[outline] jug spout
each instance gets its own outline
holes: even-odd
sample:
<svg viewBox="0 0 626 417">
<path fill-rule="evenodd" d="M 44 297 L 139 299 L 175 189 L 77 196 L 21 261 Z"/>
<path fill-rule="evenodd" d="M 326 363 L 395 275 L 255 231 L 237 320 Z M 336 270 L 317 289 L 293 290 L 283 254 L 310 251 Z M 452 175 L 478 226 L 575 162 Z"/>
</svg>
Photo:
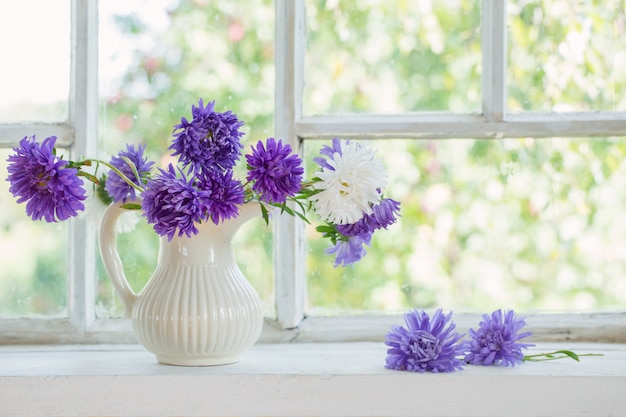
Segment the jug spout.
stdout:
<svg viewBox="0 0 626 417">
<path fill-rule="evenodd" d="M 239 214 L 232 223 L 233 223 L 234 231 L 238 230 L 245 222 L 252 219 L 256 217 L 261 217 L 262 215 L 261 203 L 257 201 L 251 201 L 242 205 L 239 210 Z M 275 208 L 271 206 L 265 205 L 266 208 L 270 213 L 274 211 Z"/>
</svg>

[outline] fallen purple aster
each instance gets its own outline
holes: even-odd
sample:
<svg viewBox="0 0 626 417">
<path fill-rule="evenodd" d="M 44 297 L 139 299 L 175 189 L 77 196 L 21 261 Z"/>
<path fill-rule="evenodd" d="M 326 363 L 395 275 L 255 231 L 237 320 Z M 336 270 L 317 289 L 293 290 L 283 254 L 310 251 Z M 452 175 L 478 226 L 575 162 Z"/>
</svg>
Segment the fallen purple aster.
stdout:
<svg viewBox="0 0 626 417">
<path fill-rule="evenodd" d="M 432 318 L 423 310 L 414 310 L 404 315 L 405 327 L 394 325 L 385 337 L 385 344 L 389 346 L 386 359 L 386 368 L 390 369 L 414 372 L 451 372 L 462 369 L 464 362 L 458 357 L 464 354 L 467 348 L 466 343 L 461 340 L 463 336 L 458 334 L 451 319 L 452 313 L 444 315 L 441 309 L 437 309 Z"/>
<path fill-rule="evenodd" d="M 465 356 L 466 362 L 473 365 L 494 365 L 513 366 L 517 364 L 521 364 L 524 359 L 524 355 L 521 350 L 534 345 L 525 343 L 521 343 L 518 341 L 533 334 L 529 332 L 518 333 L 526 324 L 524 319 L 515 315 L 514 310 L 509 310 L 505 313 L 500 309 L 495 311 L 490 315 L 485 314 L 477 330 L 472 329 L 468 330 L 471 338 L 469 349 L 470 353 Z"/>
</svg>

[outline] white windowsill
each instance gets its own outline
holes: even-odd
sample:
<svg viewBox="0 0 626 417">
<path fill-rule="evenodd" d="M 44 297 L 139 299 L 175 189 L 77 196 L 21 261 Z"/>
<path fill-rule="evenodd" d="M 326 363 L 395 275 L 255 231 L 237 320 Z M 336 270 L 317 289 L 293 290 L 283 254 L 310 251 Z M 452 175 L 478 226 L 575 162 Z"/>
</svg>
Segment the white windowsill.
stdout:
<svg viewBox="0 0 626 417">
<path fill-rule="evenodd" d="M 569 349 L 579 353 L 603 353 L 602 357 L 586 357 L 579 363 L 569 359 L 542 363 L 528 363 L 512 368 L 470 366 L 463 371 L 446 374 L 419 374 L 387 370 L 384 366 L 386 347 L 383 343 L 321 343 L 257 344 L 235 364 L 215 367 L 180 367 L 159 365 L 152 354 L 137 345 L 0 346 L 0 415 L 23 416 L 63 415 L 116 416 L 466 416 L 626 416 L 626 344 L 544 343 L 528 352 L 544 352 L 556 349 Z"/>
</svg>

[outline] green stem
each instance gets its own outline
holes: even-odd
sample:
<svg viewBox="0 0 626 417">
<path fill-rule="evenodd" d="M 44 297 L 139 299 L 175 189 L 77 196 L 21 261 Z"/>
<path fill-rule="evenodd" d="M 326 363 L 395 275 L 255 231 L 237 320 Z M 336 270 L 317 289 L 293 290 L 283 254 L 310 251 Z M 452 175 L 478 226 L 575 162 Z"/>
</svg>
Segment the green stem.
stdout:
<svg viewBox="0 0 626 417">
<path fill-rule="evenodd" d="M 98 159 L 91 159 L 87 160 L 75 162 L 72 165 L 80 171 L 80 166 L 91 166 L 92 161 L 98 165 L 102 164 L 110 169 L 122 178 L 128 185 L 132 187 L 140 193 L 144 191 L 144 188 L 135 183 L 131 180 L 123 173 L 117 168 L 108 162 Z M 139 182 L 140 180 L 140 176 L 136 168 L 132 162 L 127 158 L 124 159 L 131 168 Z M 89 176 L 86 177 L 90 178 Z"/>
<path fill-rule="evenodd" d="M 137 183 L 141 183 L 141 177 L 135 165 L 130 158 L 129 158 L 125 156 L 121 156 L 122 159 L 128 164 L 132 171 L 137 181 Z"/>
<path fill-rule="evenodd" d="M 577 354 L 571 351 L 567 350 L 558 350 L 552 352 L 535 354 L 531 355 L 525 355 L 523 360 L 525 361 L 533 362 L 548 361 L 561 359 L 566 358 L 570 358 L 577 361 L 580 361 L 580 357 L 587 356 L 603 356 L 603 354 L 595 354 L 591 353 L 581 354 Z"/>
</svg>

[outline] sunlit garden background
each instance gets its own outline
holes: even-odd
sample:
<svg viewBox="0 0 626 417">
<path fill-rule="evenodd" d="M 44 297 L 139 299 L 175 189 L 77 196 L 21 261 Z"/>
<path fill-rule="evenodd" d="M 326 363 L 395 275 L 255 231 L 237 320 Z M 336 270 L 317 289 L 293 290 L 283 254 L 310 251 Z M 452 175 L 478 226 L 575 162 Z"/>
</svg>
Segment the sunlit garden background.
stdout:
<svg viewBox="0 0 626 417">
<path fill-rule="evenodd" d="M 510 139 L 378 140 L 367 143 L 377 148 L 389 171 L 387 196 L 402 202 L 402 217 L 397 224 L 375 235 L 367 256 L 354 267 L 334 268 L 332 258 L 323 254 L 328 242 L 317 237 L 313 224 L 307 227 L 308 314 L 396 312 L 415 307 L 443 307 L 460 311 L 481 311 L 508 306 L 520 311 L 603 310 L 623 309 L 626 304 L 626 145 L 624 138 L 525 138 Z M 189 114 L 197 99 L 215 100 L 217 111 L 233 110 L 245 123 L 245 147 L 273 135 L 274 99 L 274 5 L 272 1 L 146 0 L 109 0 L 100 2 L 100 156 L 107 159 L 128 143 L 146 143 L 148 156 L 164 167 L 173 126 Z M 479 113 L 481 108 L 481 50 L 480 1 L 338 1 L 308 0 L 304 114 L 371 112 L 382 113 L 429 112 Z M 565 0 L 531 1 L 509 1 L 508 106 L 511 112 L 554 111 L 625 110 L 626 19 L 621 2 L 595 0 L 583 3 Z M 6 181 L 0 183 L 0 316 L 63 315 L 66 308 L 67 224 L 50 225 L 31 222 L 9 193 Z M 237 236 L 236 251 L 243 272 L 261 294 L 268 317 L 273 315 L 272 229 L 259 220 L 248 222 Z M 129 278 L 136 291 L 148 280 L 156 261 L 157 237 L 139 217 L 137 229 L 121 236 L 119 244 Z M 2 123 L 31 120 L 63 121 L 68 111 L 56 102 L 29 108 L 27 96 L 3 110 Z M 121 317 L 122 308 L 103 269 L 99 266 L 97 308 L 99 317 Z M 313 139 L 303 145 L 309 173 L 315 169 L 312 159 L 326 141 Z M 8 149 L 0 151 L 0 168 L 5 172 Z"/>
</svg>

